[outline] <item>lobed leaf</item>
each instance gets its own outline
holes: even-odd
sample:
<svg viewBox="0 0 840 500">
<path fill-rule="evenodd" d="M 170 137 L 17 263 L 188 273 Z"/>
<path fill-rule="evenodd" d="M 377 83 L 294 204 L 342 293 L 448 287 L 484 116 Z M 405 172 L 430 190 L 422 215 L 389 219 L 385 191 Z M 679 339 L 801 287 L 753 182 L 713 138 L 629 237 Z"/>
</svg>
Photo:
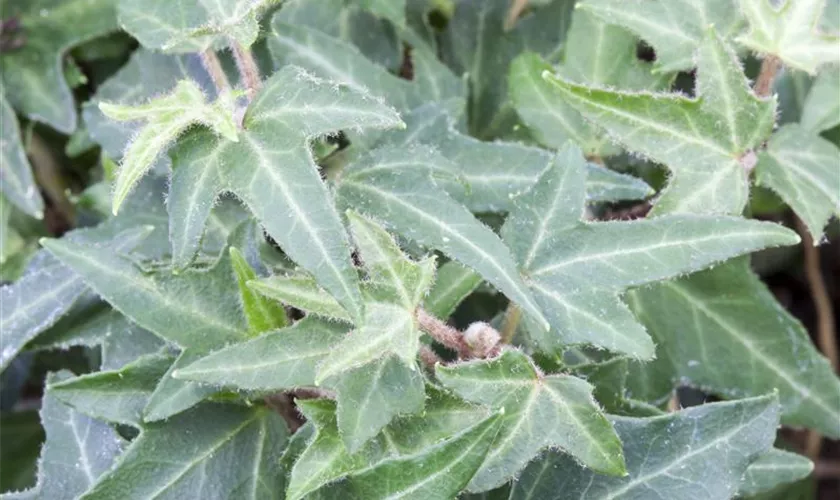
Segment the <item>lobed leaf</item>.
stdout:
<svg viewBox="0 0 840 500">
<path fill-rule="evenodd" d="M 236 276 L 240 298 L 247 323 L 252 334 L 257 335 L 266 331 L 285 327 L 290 323 L 283 307 L 265 298 L 248 286 L 248 282 L 256 279 L 256 273 L 239 250 L 231 246 L 229 250 L 231 263 Z"/>
<path fill-rule="evenodd" d="M 518 351 L 506 350 L 498 358 L 487 361 L 476 361 L 453 366 L 436 366 L 436 374 L 443 384 L 468 401 L 504 410 L 498 436 L 483 464 L 466 488 L 470 491 L 481 492 L 500 486 L 513 477 L 542 451 L 551 447 L 560 448 L 593 470 L 603 474 L 622 475 L 625 470 L 620 441 L 592 397 L 592 386 L 580 379 L 565 375 L 542 375 L 526 355 Z"/>
<path fill-rule="evenodd" d="M 738 490 L 742 475 L 757 456 L 771 449 L 778 420 L 778 403 L 773 395 L 731 402 L 706 404 L 658 417 L 644 419 L 624 417 L 612 417 L 615 428 L 624 446 L 628 475 L 624 477 L 612 477 L 598 474 L 581 466 L 570 457 L 554 452 L 527 467 L 511 490 L 511 498 L 534 499 L 565 498 L 570 495 L 583 499 L 646 499 L 654 495 L 664 498 L 693 498 L 710 500 L 733 497 Z"/>
<path fill-rule="evenodd" d="M 347 321 L 351 321 L 350 315 L 331 295 L 318 286 L 313 278 L 304 274 L 287 276 L 275 276 L 249 281 L 248 286 L 264 296 L 321 317 Z"/>
<path fill-rule="evenodd" d="M 0 166 L 0 191 L 3 197 L 27 214 L 39 219 L 43 218 L 44 203 L 34 179 L 21 138 L 18 122 L 13 110 L 7 101 L 4 94 L 0 92 Z M 2 211 L 7 212 L 5 206 Z"/>
</svg>

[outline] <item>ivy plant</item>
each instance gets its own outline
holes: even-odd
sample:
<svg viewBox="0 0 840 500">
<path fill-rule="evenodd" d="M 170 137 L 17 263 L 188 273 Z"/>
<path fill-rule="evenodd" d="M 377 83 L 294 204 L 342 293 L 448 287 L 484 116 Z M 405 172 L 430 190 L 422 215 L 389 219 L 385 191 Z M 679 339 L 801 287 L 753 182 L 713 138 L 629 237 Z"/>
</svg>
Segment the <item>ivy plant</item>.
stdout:
<svg viewBox="0 0 840 500">
<path fill-rule="evenodd" d="M 830 302 L 819 269 L 819 247 L 836 241 L 840 196 L 840 8 L 831 0 L 0 0 L 0 126 L 0 275 L 2 498 L 363 499 L 791 498 L 808 489 L 822 439 L 840 439 L 840 391 Z M 818 321 L 800 322 L 767 287 L 769 273 L 798 268 L 801 248 Z"/>
</svg>

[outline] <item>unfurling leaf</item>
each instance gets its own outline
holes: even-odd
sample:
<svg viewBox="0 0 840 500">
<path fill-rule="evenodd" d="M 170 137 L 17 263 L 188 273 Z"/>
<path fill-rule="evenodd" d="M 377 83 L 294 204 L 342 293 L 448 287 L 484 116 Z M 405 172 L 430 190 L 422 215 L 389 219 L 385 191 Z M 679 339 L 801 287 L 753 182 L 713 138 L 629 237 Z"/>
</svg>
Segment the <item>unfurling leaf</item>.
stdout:
<svg viewBox="0 0 840 500">
<path fill-rule="evenodd" d="M 170 95 L 155 99 L 146 104 L 134 106 L 119 105 L 101 102 L 98 107 L 108 117 L 117 121 L 146 121 L 147 123 L 127 147 L 115 183 L 113 198 L 113 213 L 117 214 L 122 203 L 139 180 L 152 166 L 160 154 L 186 130 L 197 123 L 206 126 L 215 132 L 234 142 L 238 141 L 237 127 L 234 121 L 232 101 L 223 98 L 209 105 L 199 86 L 191 81 L 185 80 L 178 83 Z"/>
</svg>

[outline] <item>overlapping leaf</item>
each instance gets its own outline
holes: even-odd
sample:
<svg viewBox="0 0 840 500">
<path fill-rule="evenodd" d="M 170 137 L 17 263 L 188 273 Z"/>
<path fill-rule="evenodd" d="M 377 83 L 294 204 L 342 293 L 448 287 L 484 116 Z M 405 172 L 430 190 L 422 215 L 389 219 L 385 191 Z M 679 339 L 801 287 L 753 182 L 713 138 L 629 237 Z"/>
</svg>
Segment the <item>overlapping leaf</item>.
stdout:
<svg viewBox="0 0 840 500">
<path fill-rule="evenodd" d="M 9 22 L 12 33 L 4 33 L 4 37 L 17 38 L 19 45 L 0 54 L 4 92 L 11 106 L 30 119 L 43 122 L 64 133 L 71 133 L 77 125 L 75 103 L 63 73 L 63 58 L 69 49 L 84 42 L 118 29 L 115 0 L 10 0 L 3 4 L 3 18 Z"/>
<path fill-rule="evenodd" d="M 694 54 L 703 43 L 707 29 L 712 26 L 727 40 L 739 32 L 744 24 L 743 17 L 734 0 L 584 0 L 579 7 L 591 12 L 609 23 L 623 26 L 654 47 L 656 55 L 655 65 L 656 71 L 664 73 L 688 69 L 694 66 Z"/>
<path fill-rule="evenodd" d="M 751 463 L 745 472 L 738 490 L 738 497 L 749 497 L 772 489 L 781 484 L 794 482 L 807 476 L 813 471 L 814 465 L 808 458 L 798 454 L 774 448 Z"/>
<path fill-rule="evenodd" d="M 677 211 L 701 213 L 740 213 L 747 201 L 748 187 L 746 172 L 754 166 L 756 154 L 752 151 L 772 132 L 776 108 L 774 100 L 757 98 L 749 88 L 737 58 L 716 32 L 710 28 L 698 53 L 697 98 L 692 99 L 676 94 L 653 94 L 622 92 L 576 84 L 557 76 L 546 76 L 569 104 L 606 131 L 628 149 L 667 165 L 673 174 L 669 184 L 654 209 L 657 214 Z"/>
<path fill-rule="evenodd" d="M 0 92 L 0 166 L 0 190 L 5 198 L 24 212 L 39 219 L 43 217 L 44 203 L 34 179 L 22 142 L 18 122 L 13 110 L 6 100 L 4 94 Z"/>
<path fill-rule="evenodd" d="M 779 305 L 760 279 L 748 269 L 746 262 L 733 262 L 724 266 L 680 280 L 666 282 L 631 292 L 629 300 L 635 313 L 646 325 L 659 346 L 658 356 L 671 364 L 674 376 L 685 382 L 702 387 L 708 392 L 734 398 L 760 395 L 777 389 L 781 406 L 782 422 L 788 425 L 814 427 L 827 436 L 840 436 L 840 382 L 827 361 L 814 347 L 802 325 Z"/>
<path fill-rule="evenodd" d="M 206 494 L 219 498 L 282 498 L 285 471 L 280 468 L 279 461 L 288 433 L 282 419 L 275 413 L 263 407 L 246 408 L 237 406 L 207 403 L 161 423 L 148 424 L 128 448 L 114 467 L 99 480 L 83 497 L 88 500 L 113 498 L 117 496 L 176 499 Z"/>
<path fill-rule="evenodd" d="M 760 153 L 756 170 L 756 178 L 759 184 L 777 192 L 805 223 L 814 240 L 815 244 L 819 244 L 824 228 L 832 216 L 840 214 L 840 168 L 837 168 L 837 160 L 840 156 L 840 150 L 834 144 L 797 124 L 787 124 L 771 136 L 766 149 Z"/>
<path fill-rule="evenodd" d="M 840 68 L 826 68 L 815 80 L 805 100 L 802 112 L 801 125 L 809 130 L 820 132 L 834 128 L 840 123 L 840 99 L 836 99 L 840 92 Z"/>
<path fill-rule="evenodd" d="M 124 447 L 124 440 L 108 425 L 85 416 L 62 403 L 48 390 L 44 397 L 40 413 L 42 424 L 46 432 L 46 441 L 42 448 L 39 461 L 38 480 L 35 488 L 22 492 L 1 495 L 4 500 L 10 500 L 28 498 L 75 498 L 86 492 L 111 466 Z M 50 374 L 47 379 L 48 383 L 59 382 L 70 377 L 69 372 L 61 372 L 57 374 Z"/>
<path fill-rule="evenodd" d="M 785 0 L 780 3 L 773 3 L 767 0 L 739 0 L 740 6 L 749 24 L 749 31 L 737 38 L 739 42 L 757 52 L 777 57 L 791 67 L 814 74 L 821 65 L 840 63 L 840 51 L 837 46 L 840 42 L 840 33 L 836 29 L 832 32 L 827 32 L 820 22 L 827 0 Z"/>
<path fill-rule="evenodd" d="M 278 2 L 278 0 L 237 0 L 221 2 L 210 0 L 147 0 L 143 2 L 137 2 L 130 0 L 120 0 L 119 5 L 119 19 L 122 27 L 141 42 L 145 47 L 170 52 L 199 52 L 211 47 L 221 48 L 233 40 L 246 47 L 253 45 L 259 34 L 259 16 L 269 6 Z"/>
<path fill-rule="evenodd" d="M 297 68 L 285 67 L 267 81 L 246 112 L 237 143 L 218 138 L 207 132 L 196 131 L 183 138 L 171 153 L 174 171 L 169 199 L 170 222 L 176 266 L 180 267 L 189 262 L 196 250 L 215 199 L 223 191 L 233 192 L 246 204 L 290 258 L 309 271 L 356 318 L 362 314 L 356 272 L 351 264 L 346 234 L 325 186 L 319 176 L 307 145 L 308 139 L 346 127 L 390 127 L 402 124 L 393 109 L 363 93 L 340 85 L 336 91 L 332 83 L 317 79 Z M 274 200 L 270 206 L 265 201 Z"/>
<path fill-rule="evenodd" d="M 452 366 L 438 366 L 435 372 L 443 384 L 468 401 L 504 410 L 501 426 L 497 439 L 483 464 L 468 486 L 469 491 L 480 492 L 500 486 L 513 477 L 543 450 L 549 448 L 560 448 L 594 470 L 604 474 L 621 475 L 624 471 L 621 443 L 592 397 L 592 386 L 580 379 L 565 375 L 542 375 L 526 355 L 517 351 L 507 350 L 498 358 L 487 361 L 478 361 Z"/>
<path fill-rule="evenodd" d="M 768 246 L 794 244 L 799 240 L 794 233 L 777 225 L 721 216 L 666 216 L 630 222 L 581 222 L 584 200 L 585 163 L 579 148 L 569 147 L 561 153 L 563 167 L 556 166 L 546 172 L 533 189 L 516 199 L 516 205 L 502 229 L 503 238 L 517 259 L 524 276 L 551 325 L 549 332 L 536 332 L 538 342 L 545 350 L 557 350 L 564 344 L 589 343 L 644 359 L 653 357 L 653 343 L 617 295 L 628 287 L 640 285 L 695 271 L 720 261 Z"/>
<path fill-rule="evenodd" d="M 570 80 L 579 83 L 631 90 L 657 89 L 670 81 L 671 77 L 651 74 L 652 65 L 637 59 L 636 54 L 638 41 L 636 37 L 619 26 L 609 25 L 586 10 L 576 8 L 564 47 L 564 59 L 555 72 Z M 552 66 L 534 53 L 526 53 L 517 57 L 511 65 L 509 79 L 510 98 L 517 113 L 538 141 L 543 145 L 556 149 L 562 148 L 568 140 L 574 140 L 586 153 L 604 156 L 612 153 L 615 149 L 595 126 L 585 121 L 577 111 L 564 101 L 563 96 L 551 84 L 542 78 L 543 71 L 553 71 Z"/>
<path fill-rule="evenodd" d="M 624 477 L 612 477 L 598 474 L 581 466 L 570 457 L 553 452 L 526 468 L 512 489 L 511 498 L 524 499 L 546 499 L 574 497 L 584 499 L 646 499 L 655 496 L 662 498 L 693 498 L 713 500 L 733 497 L 738 490 L 742 475 L 757 456 L 771 449 L 778 420 L 778 405 L 773 395 L 731 402 L 707 404 L 659 417 L 645 419 L 613 417 L 613 422 L 624 446 L 628 475 Z"/>
</svg>

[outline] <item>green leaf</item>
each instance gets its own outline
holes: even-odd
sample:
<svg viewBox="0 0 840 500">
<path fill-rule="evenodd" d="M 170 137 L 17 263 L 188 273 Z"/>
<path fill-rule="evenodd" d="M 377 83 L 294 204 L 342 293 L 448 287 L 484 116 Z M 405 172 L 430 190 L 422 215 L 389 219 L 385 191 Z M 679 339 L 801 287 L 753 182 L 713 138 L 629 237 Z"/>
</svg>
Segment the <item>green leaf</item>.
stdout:
<svg viewBox="0 0 840 500">
<path fill-rule="evenodd" d="M 147 0 L 140 2 L 129 0 L 119 0 L 119 15 L 120 25 L 146 47 L 171 52 L 199 52 L 211 47 L 222 47 L 233 41 L 247 47 L 255 42 L 259 33 L 259 18 L 263 10 L 279 0 L 239 0 L 220 2 L 205 0 Z"/>
<path fill-rule="evenodd" d="M 251 333 L 255 335 L 271 330 L 286 327 L 289 323 L 284 308 L 275 302 L 266 299 L 247 285 L 249 281 L 256 279 L 256 273 L 239 250 L 234 247 L 230 247 L 229 251 L 232 266 L 237 278 L 243 310 Z"/>
<path fill-rule="evenodd" d="M 629 294 L 628 299 L 635 313 L 645 324 L 659 346 L 658 356 L 671 364 L 673 376 L 684 383 L 703 388 L 705 392 L 731 398 L 761 395 L 778 389 L 783 424 L 815 428 L 828 437 L 840 437 L 840 382 L 827 361 L 815 348 L 803 326 L 780 305 L 759 278 L 749 270 L 746 261 L 741 260 L 686 278 L 635 290 Z"/>
<path fill-rule="evenodd" d="M 64 77 L 63 68 L 64 56 L 68 50 L 84 42 L 118 29 L 116 15 L 115 0 L 9 0 L 3 4 L 3 19 L 18 19 L 18 28 L 3 36 L 16 38 L 22 46 L 9 50 L 4 50 L 0 56 L 3 69 L 2 79 L 5 95 L 12 107 L 32 120 L 43 122 L 66 134 L 73 132 L 77 125 L 76 109 L 72 93 Z"/>
<path fill-rule="evenodd" d="M 560 77 L 543 74 L 555 86 L 567 102 L 584 116 L 605 129 L 609 135 L 627 148 L 668 166 L 674 176 L 655 207 L 654 212 L 741 213 L 748 197 L 747 170 L 754 165 L 754 150 L 770 133 L 774 123 L 776 106 L 774 99 L 760 99 L 751 92 L 735 54 L 713 30 L 709 30 L 698 54 L 697 98 L 691 99 L 678 94 L 652 94 L 615 91 L 576 84 Z"/>
<path fill-rule="evenodd" d="M 726 39 L 733 37 L 744 26 L 743 16 L 735 4 L 736 0 L 706 0 L 698 2 L 693 0 L 584 0 L 578 7 L 593 13 L 608 23 L 620 25 L 633 32 L 652 46 L 656 52 L 655 71 L 662 73 L 689 69 L 695 65 L 694 56 L 696 51 L 704 42 L 706 32 L 711 25 Z"/>
<path fill-rule="evenodd" d="M 13 110 L 8 103 L 3 93 L 0 93 L 0 163 L 4 167 L 0 171 L 0 190 L 5 198 L 22 211 L 38 219 L 43 218 L 44 203 L 34 179 L 21 138 L 18 122 Z"/>
<path fill-rule="evenodd" d="M 317 79 L 293 67 L 285 67 L 268 79 L 247 110 L 238 142 L 231 142 L 200 131 L 192 132 L 181 140 L 171 153 L 174 171 L 169 200 L 170 221 L 176 267 L 186 265 L 194 254 L 214 200 L 221 192 L 230 191 L 243 201 L 290 258 L 312 273 L 320 283 L 356 318 L 361 317 L 361 306 L 356 272 L 351 263 L 346 234 L 326 188 L 318 173 L 307 144 L 309 139 L 349 127 L 390 127 L 402 124 L 395 111 L 364 93 Z M 269 206 L 265 201 L 274 200 Z"/>
<path fill-rule="evenodd" d="M 152 52 L 142 47 L 133 52 L 127 63 L 111 77 L 98 87 L 92 99 L 82 105 L 82 115 L 92 137 L 110 157 L 117 159 L 121 158 L 127 146 L 145 124 L 141 122 L 120 122 L 107 118 L 98 106 L 103 102 L 116 103 L 127 106 L 145 104 L 150 100 L 171 92 L 181 80 L 189 80 L 198 84 L 208 97 L 214 98 L 217 92 L 210 76 L 203 67 L 197 55 L 176 56 Z M 160 173 L 164 173 L 170 161 L 167 155 L 160 155 L 156 161 L 155 170 Z"/>
<path fill-rule="evenodd" d="M 530 294 L 517 272 L 509 251 L 497 236 L 465 209 L 434 184 L 427 168 L 428 161 L 424 158 L 405 158 L 399 149 L 389 149 L 377 155 L 369 155 L 349 168 L 338 184 L 337 195 L 339 205 L 354 207 L 361 212 L 377 214 L 387 227 L 420 244 L 435 248 L 471 267 L 542 322 L 542 315 L 536 307 Z M 403 169 L 398 177 L 381 166 L 388 163 L 403 164 Z"/>
<path fill-rule="evenodd" d="M 433 316 L 440 318 L 447 318 L 454 312 L 458 305 L 478 287 L 482 281 L 481 276 L 473 270 L 455 261 L 449 261 L 438 268 L 435 282 L 424 301 L 424 309 Z"/>
<path fill-rule="evenodd" d="M 312 317 L 308 317 L 287 328 L 267 333 L 251 340 L 224 348 L 208 355 L 174 372 L 174 378 L 248 390 L 272 390 L 276 391 L 303 386 L 314 386 L 317 366 L 346 334 L 349 326 L 339 323 L 333 323 Z"/>
<path fill-rule="evenodd" d="M 749 497 L 772 489 L 782 484 L 789 483 L 802 479 L 811 474 L 814 464 L 807 458 L 801 455 L 774 448 L 759 457 L 751 463 L 745 472 L 738 490 L 738 497 Z"/>
<path fill-rule="evenodd" d="M 435 257 L 429 257 L 417 263 L 410 260 L 401 250 L 391 235 L 374 222 L 352 211 L 348 211 L 347 215 L 352 235 L 364 266 L 368 274 L 368 280 L 365 285 L 369 294 L 380 300 L 385 300 L 401 306 L 411 313 L 415 310 L 426 295 L 435 277 Z"/>
<path fill-rule="evenodd" d="M 815 80 L 805 100 L 800 124 L 807 129 L 816 132 L 820 132 L 834 128 L 840 123 L 840 99 L 835 98 L 840 92 L 840 68 L 825 68 Z"/>
<path fill-rule="evenodd" d="M 840 152 L 834 144 L 796 124 L 787 124 L 772 135 L 766 149 L 760 153 L 756 171 L 756 178 L 759 184 L 778 193 L 805 223 L 814 240 L 815 246 L 819 244 L 824 228 L 831 217 L 840 213 L 840 171 L 835 164 Z"/>
<path fill-rule="evenodd" d="M 320 288 L 313 278 L 306 274 L 301 273 L 296 275 L 284 276 L 275 276 L 249 281 L 248 286 L 264 296 L 321 317 L 347 321 L 351 321 L 351 317 L 343 307 L 327 292 Z"/>
<path fill-rule="evenodd" d="M 51 384 L 49 388 L 58 400 L 80 412 L 97 419 L 139 427 L 142 421 L 142 413 L 159 380 L 164 376 L 174 359 L 166 355 L 151 355 L 142 357 L 117 370 L 92 373 Z"/>
<path fill-rule="evenodd" d="M 468 491 L 481 492 L 500 486 L 513 477 L 542 451 L 551 447 L 560 448 L 597 472 L 620 476 L 625 470 L 620 441 L 592 397 L 592 386 L 580 379 L 565 375 L 542 375 L 526 355 L 518 351 L 507 350 L 498 358 L 487 361 L 477 361 L 451 366 L 437 366 L 436 373 L 441 382 L 466 400 L 505 410 L 497 439 L 483 464 L 468 486 Z"/>
<path fill-rule="evenodd" d="M 564 49 L 565 58 L 556 72 L 574 82 L 632 90 L 654 89 L 670 82 L 671 78 L 667 75 L 651 75 L 651 65 L 638 59 L 636 55 L 638 41 L 636 37 L 620 27 L 607 24 L 584 9 L 575 9 Z M 514 60 L 510 67 L 509 80 L 510 97 L 515 110 L 540 143 L 555 149 L 561 149 L 568 140 L 573 140 L 580 145 L 586 154 L 605 156 L 613 153 L 615 149 L 600 130 L 585 121 L 575 109 L 565 103 L 561 93 L 541 77 L 543 71 L 552 71 L 553 67 L 536 54 L 524 52 Z"/>
<path fill-rule="evenodd" d="M 412 360 L 410 365 L 396 356 L 385 353 L 384 356 L 328 381 L 327 385 L 335 387 L 337 394 L 337 415 L 338 425 L 344 445 L 350 453 L 356 452 L 397 416 L 415 414 L 423 409 L 425 397 L 423 376 Z M 323 362 L 322 368 L 329 363 L 328 359 Z"/>
<path fill-rule="evenodd" d="M 551 332 L 538 334 L 538 342 L 545 350 L 556 351 L 564 344 L 589 343 L 644 359 L 652 358 L 654 351 L 650 338 L 619 299 L 618 294 L 628 287 L 641 285 L 699 270 L 720 261 L 769 246 L 798 243 L 798 235 L 781 226 L 731 217 L 684 215 L 665 216 L 629 222 L 621 221 L 585 223 L 581 221 L 584 204 L 584 160 L 579 149 L 570 146 L 560 153 L 565 169 L 555 166 L 547 171 L 533 189 L 519 197 L 502 230 L 503 237 L 520 264 L 521 269 L 551 325 Z"/>
<path fill-rule="evenodd" d="M 93 488 L 83 496 L 86 500 L 109 499 L 117 497 L 174 499 L 191 497 L 203 491 L 215 498 L 282 498 L 284 472 L 280 469 L 279 461 L 288 433 L 281 417 L 265 408 L 249 408 L 218 404 L 205 404 L 164 422 L 147 425 L 110 471 L 101 478 Z"/>
<path fill-rule="evenodd" d="M 55 256 L 81 276 L 93 289 L 116 309 L 155 334 L 184 348 L 189 347 L 201 350 L 208 350 L 228 343 L 247 338 L 247 329 L 239 306 L 236 287 L 229 259 L 225 256 L 210 270 L 191 270 L 175 276 L 167 270 L 148 273 L 142 271 L 130 259 L 104 247 L 80 244 L 62 239 L 58 240 L 43 240 L 43 245 Z"/>
<path fill-rule="evenodd" d="M 406 24 L 406 0 L 358 0 L 361 6 L 375 15 L 389 20 L 397 26 L 402 26 Z"/>
<path fill-rule="evenodd" d="M 777 57 L 790 67 L 815 74 L 821 65 L 840 63 L 840 53 L 837 49 L 840 38 L 837 31 L 828 32 L 819 24 L 827 0 L 802 0 L 794 1 L 786 0 L 781 3 L 772 3 L 767 0 L 739 0 L 740 6 L 749 23 L 749 31 L 739 37 L 738 41 L 752 50 Z"/>
<path fill-rule="evenodd" d="M 48 390 L 44 396 L 40 413 L 42 424 L 46 433 L 46 441 L 42 448 L 39 460 L 38 481 L 34 488 L 18 494 L 4 494 L 1 498 L 10 500 L 18 498 L 75 498 L 87 491 L 97 480 L 99 476 L 109 470 L 117 456 L 122 452 L 124 442 L 114 429 L 106 424 L 83 415 L 62 403 Z M 70 372 L 61 372 L 57 374 L 48 374 L 47 385 L 70 378 Z"/>
<path fill-rule="evenodd" d="M 189 80 L 184 80 L 179 82 L 171 94 L 156 98 L 142 105 L 130 106 L 99 102 L 99 108 L 109 118 L 116 121 L 147 121 L 127 147 L 120 168 L 117 173 L 112 201 L 114 216 L 118 213 L 120 206 L 139 180 L 153 165 L 158 156 L 187 129 L 197 124 L 203 125 L 231 141 L 238 142 L 237 129 L 233 116 L 233 103 L 230 97 L 219 99 L 216 103 L 208 104 L 203 93 L 197 84 Z"/>
<path fill-rule="evenodd" d="M 443 57 L 456 72 L 466 73 L 470 87 L 468 107 L 469 130 L 472 135 L 483 139 L 493 136 L 499 122 L 504 121 L 507 87 L 506 77 L 510 63 L 518 54 L 526 50 L 548 55 L 557 49 L 565 34 L 570 21 L 574 3 L 570 1 L 556 1 L 519 20 L 512 30 L 504 30 L 504 24 L 511 3 L 507 0 L 466 0 L 457 2 L 442 41 Z"/>
<path fill-rule="evenodd" d="M 25 345 L 41 332 L 55 324 L 87 292 L 87 287 L 74 271 L 46 252 L 39 252 L 33 259 L 27 272 L 18 281 L 13 284 L 0 288 L 0 300 L 5 305 L 0 310 L 0 329 L 3 333 L 3 349 L 0 353 L 0 369 L 4 369 Z M 121 233 L 117 237 L 98 248 L 101 252 L 111 254 L 133 248 L 143 238 L 149 234 L 149 229 L 141 227 Z M 75 246 L 77 241 L 96 241 L 98 235 L 108 228 L 98 228 L 72 232 L 62 240 L 63 244 Z"/>
<path fill-rule="evenodd" d="M 471 427 L 459 434 L 413 455 L 386 459 L 369 468 L 354 473 L 338 489 L 338 497 L 360 499 L 401 499 L 405 498 L 446 499 L 454 498 L 467 484 L 482 464 L 500 428 L 502 416 L 494 415 Z"/>
<path fill-rule="evenodd" d="M 204 353 L 200 350 L 187 349 L 182 352 L 161 378 L 149 397 L 148 402 L 143 411 L 143 420 L 148 423 L 163 420 L 191 408 L 205 399 L 219 392 L 218 388 L 189 381 L 181 380 L 174 378 L 173 373 L 199 359 Z"/>
<path fill-rule="evenodd" d="M 738 490 L 743 473 L 758 455 L 771 449 L 778 423 L 778 403 L 773 395 L 731 402 L 706 404 L 658 417 L 644 419 L 620 417 L 613 417 L 615 428 L 624 446 L 628 475 L 622 478 L 600 475 L 579 465 L 570 457 L 552 452 L 541 460 L 533 463 L 521 474 L 511 493 L 511 499 L 542 499 L 571 497 L 583 499 L 615 499 L 684 498 L 715 500 L 733 497 Z"/>
</svg>

